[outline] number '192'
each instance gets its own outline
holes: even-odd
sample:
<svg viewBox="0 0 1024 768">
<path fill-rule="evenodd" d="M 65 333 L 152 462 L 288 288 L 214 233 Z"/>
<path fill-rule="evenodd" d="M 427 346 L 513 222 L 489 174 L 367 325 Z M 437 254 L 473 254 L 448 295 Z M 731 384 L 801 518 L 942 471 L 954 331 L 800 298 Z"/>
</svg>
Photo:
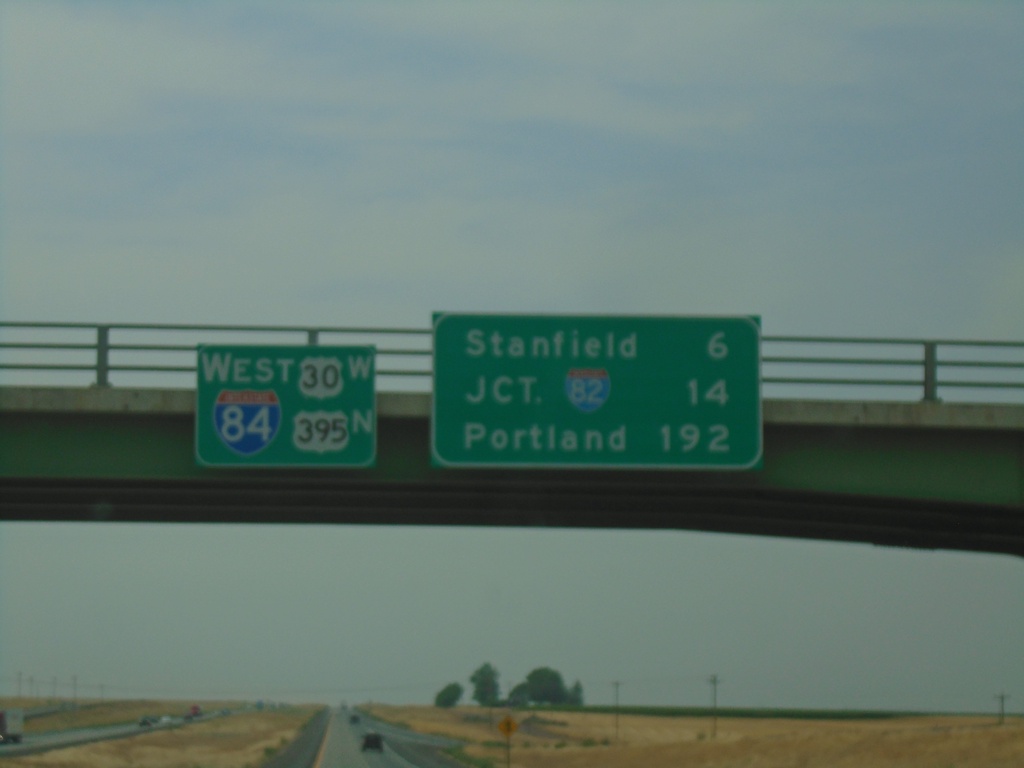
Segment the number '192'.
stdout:
<svg viewBox="0 0 1024 768">
<path fill-rule="evenodd" d="M 730 450 L 728 442 L 729 430 L 726 425 L 717 424 L 708 426 L 706 434 L 702 434 L 701 428 L 697 424 L 687 423 L 674 429 L 671 425 L 663 425 L 660 430 L 661 434 L 663 451 L 667 452 L 677 449 L 687 453 L 696 449 L 703 444 L 708 452 L 717 453 L 726 453 Z"/>
</svg>

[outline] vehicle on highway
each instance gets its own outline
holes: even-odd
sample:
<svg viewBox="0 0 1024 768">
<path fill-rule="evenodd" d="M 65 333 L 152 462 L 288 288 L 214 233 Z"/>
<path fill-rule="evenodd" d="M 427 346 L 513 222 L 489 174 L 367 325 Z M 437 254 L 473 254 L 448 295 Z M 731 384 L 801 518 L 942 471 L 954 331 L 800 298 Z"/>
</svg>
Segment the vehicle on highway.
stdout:
<svg viewBox="0 0 1024 768">
<path fill-rule="evenodd" d="M 139 720 L 138 725 L 141 727 L 151 727 L 157 724 L 158 720 L 155 716 L 144 716 Z"/>
<path fill-rule="evenodd" d="M 0 710 L 0 743 L 21 743 L 24 727 L 24 711 L 19 708 L 11 708 L 4 710 Z"/>
<path fill-rule="evenodd" d="M 349 722 L 352 724 L 357 724 L 361 721 L 358 715 L 353 714 L 349 718 Z"/>
<path fill-rule="evenodd" d="M 381 734 L 374 732 L 364 734 L 362 742 L 361 749 L 363 751 L 371 750 L 381 752 L 383 751 L 383 738 Z"/>
</svg>

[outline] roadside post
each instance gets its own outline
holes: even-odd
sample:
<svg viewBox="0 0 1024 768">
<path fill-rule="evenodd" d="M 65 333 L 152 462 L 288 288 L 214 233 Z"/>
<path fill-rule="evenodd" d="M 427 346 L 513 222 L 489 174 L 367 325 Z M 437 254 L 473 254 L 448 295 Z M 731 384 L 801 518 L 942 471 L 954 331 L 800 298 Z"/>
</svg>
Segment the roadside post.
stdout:
<svg viewBox="0 0 1024 768">
<path fill-rule="evenodd" d="M 510 716 L 506 715 L 498 724 L 498 728 L 504 735 L 506 739 L 506 762 L 507 768 L 510 768 L 511 762 L 511 738 L 518 728 L 517 722 Z"/>
</svg>

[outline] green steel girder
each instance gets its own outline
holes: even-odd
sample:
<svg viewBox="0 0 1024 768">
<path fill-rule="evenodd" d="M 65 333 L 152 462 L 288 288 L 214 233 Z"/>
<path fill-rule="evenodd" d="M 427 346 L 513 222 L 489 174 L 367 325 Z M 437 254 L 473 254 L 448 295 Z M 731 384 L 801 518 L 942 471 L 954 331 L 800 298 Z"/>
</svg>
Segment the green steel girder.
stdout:
<svg viewBox="0 0 1024 768">
<path fill-rule="evenodd" d="M 514 526 L 680 529 L 877 543 L 882 545 L 969 550 L 1024 555 L 1024 434 L 1018 430 L 765 424 L 763 469 L 749 472 L 439 469 L 429 464 L 429 421 L 422 417 L 388 417 L 379 419 L 377 467 L 361 470 L 210 469 L 196 465 L 193 453 L 193 419 L 187 414 L 0 412 L 0 520 Z"/>
</svg>

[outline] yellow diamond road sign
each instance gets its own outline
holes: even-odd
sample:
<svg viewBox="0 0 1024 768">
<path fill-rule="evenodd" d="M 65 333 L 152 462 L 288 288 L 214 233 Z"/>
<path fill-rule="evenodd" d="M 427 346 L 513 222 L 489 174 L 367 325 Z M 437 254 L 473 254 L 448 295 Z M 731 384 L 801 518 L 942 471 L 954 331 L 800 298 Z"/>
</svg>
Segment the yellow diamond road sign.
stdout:
<svg viewBox="0 0 1024 768">
<path fill-rule="evenodd" d="M 511 716 L 507 716 L 499 722 L 498 727 L 506 737 L 510 737 L 516 731 L 518 726 L 515 720 Z"/>
</svg>

